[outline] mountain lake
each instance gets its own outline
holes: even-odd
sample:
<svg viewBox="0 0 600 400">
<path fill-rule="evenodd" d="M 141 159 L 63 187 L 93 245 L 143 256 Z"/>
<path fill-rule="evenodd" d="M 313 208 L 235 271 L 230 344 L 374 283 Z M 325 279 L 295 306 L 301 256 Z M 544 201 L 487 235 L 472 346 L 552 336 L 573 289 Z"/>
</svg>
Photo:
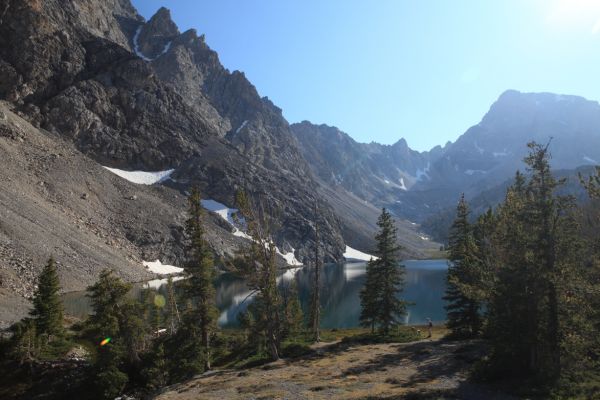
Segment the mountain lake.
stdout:
<svg viewBox="0 0 600 400">
<path fill-rule="evenodd" d="M 326 328 L 350 328 L 359 326 L 360 304 L 359 293 L 364 284 L 366 275 L 366 262 L 358 263 L 330 264 L 323 266 L 321 277 L 321 303 L 322 311 L 321 327 Z M 414 304 L 410 305 L 403 322 L 409 325 L 425 324 L 428 317 L 435 323 L 444 322 L 446 317 L 443 298 L 446 285 L 447 261 L 443 259 L 436 260 L 403 260 L 406 270 L 405 279 L 406 285 L 400 297 Z M 217 277 L 215 284 L 216 288 L 216 304 L 220 313 L 218 322 L 221 327 L 232 328 L 238 326 L 238 315 L 245 310 L 252 301 L 252 294 L 243 280 L 230 273 L 223 273 Z M 278 278 L 279 287 L 287 286 L 296 276 L 299 296 L 303 310 L 307 313 L 310 302 L 311 287 L 314 277 L 312 267 L 301 267 L 285 271 Z M 82 318 L 91 312 L 89 300 L 84 291 L 65 293 L 62 297 L 66 314 Z M 166 295 L 166 279 L 159 279 L 147 282 L 134 284 L 130 296 L 139 298 L 143 289 L 153 288 Z"/>
</svg>

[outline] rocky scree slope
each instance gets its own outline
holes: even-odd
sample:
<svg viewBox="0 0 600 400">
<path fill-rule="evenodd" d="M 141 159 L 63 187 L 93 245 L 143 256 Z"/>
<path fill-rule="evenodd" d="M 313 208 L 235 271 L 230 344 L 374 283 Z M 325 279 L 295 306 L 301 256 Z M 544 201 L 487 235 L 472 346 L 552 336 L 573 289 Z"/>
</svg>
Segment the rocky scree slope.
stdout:
<svg viewBox="0 0 600 400">
<path fill-rule="evenodd" d="M 0 327 L 4 327 L 24 314 L 29 306 L 26 300 L 32 295 L 36 278 L 48 257 L 53 256 L 59 261 L 59 273 L 63 291 L 83 290 L 88 285 L 93 283 L 103 268 L 111 268 L 127 281 L 139 281 L 153 277 L 141 263 L 159 259 L 166 264 L 184 265 L 182 250 L 186 197 L 176 190 L 162 185 L 149 186 L 134 184 L 108 171 L 73 147 L 71 143 L 63 138 L 36 128 L 11 110 L 12 105 L 0 101 L 0 158 L 3 170 L 0 181 Z M 218 252 L 217 257 L 229 258 L 243 245 L 244 239 L 231 235 L 231 228 L 218 216 L 211 214 L 206 217 L 206 232 L 208 240 Z"/>
</svg>

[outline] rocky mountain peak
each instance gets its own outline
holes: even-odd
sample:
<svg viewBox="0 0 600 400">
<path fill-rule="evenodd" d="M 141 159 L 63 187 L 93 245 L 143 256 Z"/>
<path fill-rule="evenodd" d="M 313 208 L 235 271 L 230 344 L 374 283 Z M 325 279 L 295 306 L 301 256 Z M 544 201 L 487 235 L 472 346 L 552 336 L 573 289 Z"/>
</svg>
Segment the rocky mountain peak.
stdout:
<svg viewBox="0 0 600 400">
<path fill-rule="evenodd" d="M 164 54 L 170 49 L 172 42 L 180 33 L 176 25 L 171 18 L 170 12 L 167 8 L 161 7 L 147 23 L 138 26 L 133 38 L 133 43 L 134 49 L 137 55 L 149 61 L 154 59 Z"/>
</svg>

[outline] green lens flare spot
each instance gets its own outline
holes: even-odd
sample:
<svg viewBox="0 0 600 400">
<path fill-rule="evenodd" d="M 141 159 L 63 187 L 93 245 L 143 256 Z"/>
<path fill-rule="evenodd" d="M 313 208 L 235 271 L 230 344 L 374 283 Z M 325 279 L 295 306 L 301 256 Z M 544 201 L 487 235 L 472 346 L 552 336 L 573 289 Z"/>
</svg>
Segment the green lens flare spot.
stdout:
<svg viewBox="0 0 600 400">
<path fill-rule="evenodd" d="M 160 308 L 164 307 L 166 303 L 166 300 L 164 296 L 160 294 L 156 294 L 154 298 L 154 305 Z"/>
</svg>

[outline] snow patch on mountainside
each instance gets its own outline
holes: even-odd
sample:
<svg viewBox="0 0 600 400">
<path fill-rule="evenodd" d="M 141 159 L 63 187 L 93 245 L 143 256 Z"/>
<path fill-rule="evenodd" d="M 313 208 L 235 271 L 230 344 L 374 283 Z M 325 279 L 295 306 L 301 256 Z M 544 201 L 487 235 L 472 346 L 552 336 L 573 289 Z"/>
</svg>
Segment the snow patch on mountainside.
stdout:
<svg viewBox="0 0 600 400">
<path fill-rule="evenodd" d="M 171 47 L 172 41 L 166 43 L 162 51 L 158 56 L 154 58 L 150 58 L 144 55 L 139 48 L 139 38 L 143 25 L 140 25 L 136 30 L 133 39 L 133 45 L 135 54 L 139 57 L 145 61 L 150 62 L 167 53 Z"/>
<path fill-rule="evenodd" d="M 153 172 L 139 171 L 128 171 L 112 168 L 106 167 L 102 167 L 113 173 L 133 183 L 146 185 L 150 185 L 162 182 L 170 178 L 171 174 L 176 170 L 172 169 L 162 171 Z"/>
<path fill-rule="evenodd" d="M 157 261 L 151 262 L 143 261 L 143 265 L 147 267 L 148 270 L 154 273 L 162 275 L 166 275 L 184 272 L 184 268 L 177 267 L 170 265 L 166 265 L 162 264 L 160 260 L 155 260 Z"/>
<path fill-rule="evenodd" d="M 240 229 L 235 225 L 244 224 L 244 219 L 235 215 L 240 211 L 234 208 L 230 208 L 221 203 L 211 199 L 201 199 L 201 205 L 206 209 L 217 214 L 226 221 L 233 227 L 233 235 L 235 236 L 244 238 L 249 240 L 253 240 L 252 237 Z M 276 252 L 285 259 L 288 265 L 297 266 L 303 265 L 295 257 L 293 248 L 291 252 L 283 253 L 276 247 Z"/>
<path fill-rule="evenodd" d="M 430 179 L 429 175 L 428 174 L 430 170 L 430 166 L 431 166 L 430 162 L 428 162 L 427 167 L 424 169 L 423 170 L 419 169 L 416 171 L 416 173 L 415 177 L 416 181 L 421 181 L 424 179 L 422 178 Z"/>
<path fill-rule="evenodd" d="M 172 44 L 172 41 L 169 41 L 164 47 L 162 51 L 156 58 L 157 58 L 167 53 L 169 50 Z"/>
<path fill-rule="evenodd" d="M 235 226 L 235 222 L 233 216 L 239 211 L 238 209 L 230 208 L 221 203 L 211 199 L 201 199 L 201 205 L 206 209 L 217 214 L 222 218 L 233 226 Z"/>
<path fill-rule="evenodd" d="M 283 257 L 286 261 L 288 265 L 296 266 L 300 266 L 303 264 L 297 260 L 295 256 L 295 249 L 293 249 L 289 252 L 284 254 L 277 248 L 276 249 L 277 253 Z"/>
<path fill-rule="evenodd" d="M 223 204 L 214 200 L 210 199 L 201 199 L 201 205 L 206 209 L 217 214 L 226 221 L 233 227 L 233 235 L 237 237 L 241 237 L 252 241 L 252 237 L 237 227 L 239 223 L 243 224 L 244 221 L 242 217 L 235 217 L 239 210 L 234 208 L 230 208 Z"/>
<path fill-rule="evenodd" d="M 401 189 L 406 191 L 408 190 L 406 186 L 403 178 L 401 176 L 400 181 L 400 187 Z"/>
<path fill-rule="evenodd" d="M 371 259 L 377 259 L 377 257 L 364 253 L 358 250 L 354 249 L 349 246 L 346 245 L 346 247 L 345 251 L 343 255 L 346 260 L 349 261 L 368 261 Z"/>
<path fill-rule="evenodd" d="M 244 120 L 242 123 L 237 129 L 235 133 L 237 134 L 247 125 L 248 121 L 249 120 Z"/>
<path fill-rule="evenodd" d="M 585 156 L 583 157 L 584 161 L 585 161 L 589 162 L 593 164 L 600 164 L 597 161 L 587 156 Z"/>
<path fill-rule="evenodd" d="M 137 29 L 134 35 L 133 40 L 134 51 L 136 55 L 145 61 L 149 62 L 153 60 L 147 57 L 140 51 L 139 46 L 139 38 L 143 25 L 140 25 Z"/>
</svg>

